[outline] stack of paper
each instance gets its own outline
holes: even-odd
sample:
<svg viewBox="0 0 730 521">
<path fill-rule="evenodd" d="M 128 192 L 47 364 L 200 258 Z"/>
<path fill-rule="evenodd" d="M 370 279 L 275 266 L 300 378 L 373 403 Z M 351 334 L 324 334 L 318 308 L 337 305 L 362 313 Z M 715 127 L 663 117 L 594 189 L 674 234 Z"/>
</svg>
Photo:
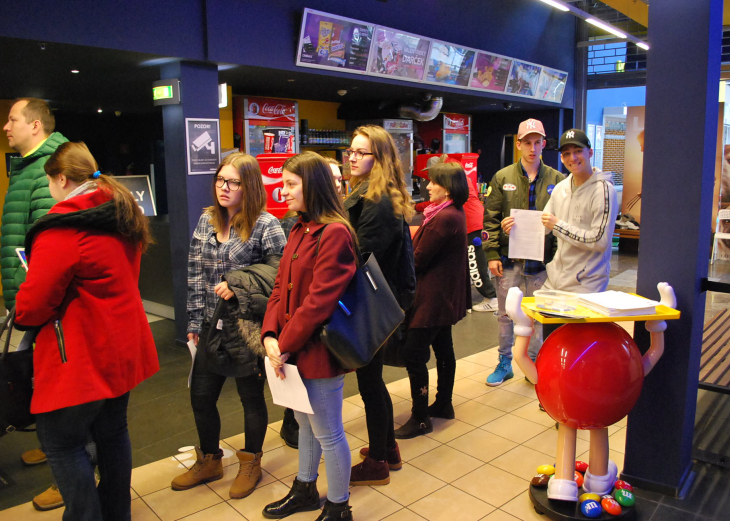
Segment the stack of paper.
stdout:
<svg viewBox="0 0 730 521">
<path fill-rule="evenodd" d="M 618 291 L 607 291 L 605 292 L 580 295 L 579 304 L 585 307 L 600 314 L 608 316 L 628 316 L 649 315 L 655 313 L 658 302 L 641 297 Z"/>
</svg>

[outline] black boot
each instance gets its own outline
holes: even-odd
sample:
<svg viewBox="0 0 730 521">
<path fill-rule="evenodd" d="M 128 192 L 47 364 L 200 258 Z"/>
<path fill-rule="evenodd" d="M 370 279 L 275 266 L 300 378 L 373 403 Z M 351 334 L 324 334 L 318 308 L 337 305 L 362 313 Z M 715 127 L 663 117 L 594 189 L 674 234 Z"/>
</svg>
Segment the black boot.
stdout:
<svg viewBox="0 0 730 521">
<path fill-rule="evenodd" d="M 415 416 L 411 416 L 411 418 L 402 426 L 398 429 L 395 430 L 395 438 L 400 439 L 408 439 L 429 433 L 433 431 L 433 426 L 430 418 L 426 417 L 419 421 Z"/>
<path fill-rule="evenodd" d="M 285 441 L 286 445 L 292 448 L 298 449 L 299 427 L 292 410 L 288 408 L 285 410 L 284 417 L 280 433 L 280 437 Z"/>
<path fill-rule="evenodd" d="M 351 508 L 347 501 L 340 503 L 333 503 L 328 500 L 325 503 L 323 511 L 315 521 L 352 521 L 353 519 Z"/>
<path fill-rule="evenodd" d="M 272 519 L 281 519 L 297 512 L 318 510 L 320 498 L 316 485 L 316 481 L 310 482 L 302 482 L 295 478 L 295 480 L 289 493 L 282 499 L 269 504 L 264 508 L 262 513 L 265 518 Z"/>
<path fill-rule="evenodd" d="M 450 420 L 455 419 L 455 413 L 452 402 L 447 403 L 441 402 L 437 399 L 433 404 L 428 407 L 428 412 L 430 417 L 435 418 L 440 418 Z"/>
</svg>

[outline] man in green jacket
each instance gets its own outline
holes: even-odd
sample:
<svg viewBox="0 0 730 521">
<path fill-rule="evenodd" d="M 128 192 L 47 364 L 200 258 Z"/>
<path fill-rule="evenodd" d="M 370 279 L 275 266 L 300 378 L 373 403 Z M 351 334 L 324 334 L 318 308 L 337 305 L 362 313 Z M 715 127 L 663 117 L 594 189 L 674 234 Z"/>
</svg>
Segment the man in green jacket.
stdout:
<svg viewBox="0 0 730 521">
<path fill-rule="evenodd" d="M 25 235 L 35 221 L 47 213 L 56 202 L 50 195 L 44 165 L 49 157 L 66 138 L 55 131 L 55 119 L 46 101 L 33 98 L 21 98 L 14 103 L 8 115 L 8 122 L 4 127 L 10 147 L 22 156 L 11 159 L 8 190 L 3 208 L 0 243 L 0 267 L 2 282 L 3 298 L 7 311 L 15 305 L 15 297 L 20 285 L 25 279 L 25 272 L 14 249 L 24 246 Z M 55 484 L 32 500 L 36 510 L 49 510 L 61 507 L 65 504 Z M 23 452 L 21 458 L 26 465 L 35 465 L 46 462 L 46 456 L 40 448 Z M 35 333 L 28 332 L 21 343 L 21 347 L 31 347 Z"/>
<path fill-rule="evenodd" d="M 554 249 L 554 237 L 550 234 L 546 235 L 545 252 L 547 259 L 540 261 L 509 258 L 509 234 L 515 220 L 510 215 L 511 209 L 534 210 L 543 210 L 555 186 L 565 178 L 562 173 L 542 163 L 541 154 L 545 144 L 545 131 L 542 123 L 534 119 L 528 119 L 519 125 L 516 146 L 521 152 L 521 158 L 516 163 L 497 172 L 491 180 L 484 218 L 484 228 L 488 233 L 488 239 L 483 245 L 488 261 L 490 271 L 497 279 L 499 342 L 499 363 L 492 374 L 487 377 L 487 386 L 498 386 L 515 375 L 512 370 L 513 324 L 505 310 L 505 300 L 510 286 L 524 287 L 526 296 L 532 296 L 534 291 L 540 289 L 546 280 L 545 261 L 549 261 Z M 535 323 L 535 333 L 531 339 L 528 353 L 534 361 L 542 343 L 542 333 L 540 325 Z"/>
<path fill-rule="evenodd" d="M 2 282 L 3 297 L 6 309 L 10 310 L 15 305 L 15 296 L 21 283 L 25 280 L 25 272 L 14 249 L 24 246 L 25 235 L 35 221 L 47 213 L 55 203 L 50 193 L 44 167 L 48 158 L 60 144 L 68 140 L 59 133 L 54 132 L 55 119 L 47 103 L 43 100 L 32 98 L 22 98 L 15 102 L 10 111 L 7 124 L 3 128 L 7 135 L 10 147 L 22 156 L 11 159 L 8 190 L 3 208 L 0 244 L 0 267 Z"/>
</svg>

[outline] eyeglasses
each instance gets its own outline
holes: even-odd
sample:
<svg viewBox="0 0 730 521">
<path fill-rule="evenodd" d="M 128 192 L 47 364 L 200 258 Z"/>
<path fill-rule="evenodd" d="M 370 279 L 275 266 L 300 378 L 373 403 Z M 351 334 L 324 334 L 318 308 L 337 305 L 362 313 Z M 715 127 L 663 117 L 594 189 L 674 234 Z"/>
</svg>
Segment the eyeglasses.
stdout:
<svg viewBox="0 0 730 521">
<path fill-rule="evenodd" d="M 345 152 L 348 157 L 352 157 L 354 155 L 357 160 L 361 160 L 366 156 L 370 155 L 374 155 L 373 153 L 360 151 L 360 150 L 347 149 Z"/>
<path fill-rule="evenodd" d="M 217 188 L 223 188 L 227 183 L 228 188 L 232 191 L 239 191 L 241 184 L 242 184 L 240 180 L 230 179 L 226 179 L 221 176 L 217 176 L 215 184 Z"/>
</svg>

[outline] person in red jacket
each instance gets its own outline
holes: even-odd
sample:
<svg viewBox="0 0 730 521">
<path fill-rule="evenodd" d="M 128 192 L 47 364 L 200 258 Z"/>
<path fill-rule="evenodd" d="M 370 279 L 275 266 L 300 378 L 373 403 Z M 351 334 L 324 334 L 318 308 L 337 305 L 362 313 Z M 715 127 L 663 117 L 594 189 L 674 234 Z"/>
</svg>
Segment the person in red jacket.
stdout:
<svg viewBox="0 0 730 521">
<path fill-rule="evenodd" d="M 64 520 L 128 520 L 131 516 L 130 486 L 132 461 L 126 414 L 130 390 L 159 370 L 157 354 L 138 288 L 141 255 L 151 242 L 148 222 L 129 191 L 110 177 L 100 173 L 96 162 L 84 143 L 61 144 L 44 166 L 49 182 L 50 193 L 58 203 L 28 231 L 25 245 L 29 263 L 28 274 L 16 297 L 16 326 L 20 329 L 38 328 L 34 358 L 35 385 L 31 411 L 36 415 L 38 436 L 66 505 Z M 100 481 L 96 487 L 93 467 L 85 450 L 89 433 L 97 446 Z"/>
<path fill-rule="evenodd" d="M 405 346 L 407 371 L 409 376 L 413 403 L 411 418 L 394 433 L 396 438 L 407 439 L 431 432 L 433 428 L 430 417 L 451 419 L 455 417 L 452 401 L 456 365 L 451 327 L 465 316 L 470 287 L 467 271 L 467 240 L 465 215 L 462 207 L 468 198 L 468 187 L 465 174 L 460 164 L 442 163 L 433 166 L 429 171 L 430 182 L 427 187 L 433 204 L 426 209 L 424 222 L 414 236 L 413 245 L 417 282 L 415 299 L 408 317 L 408 333 Z M 426 365 L 430 357 L 431 344 L 436 355 L 438 380 L 436 400 L 432 405 L 428 406 L 429 375 Z"/>
<path fill-rule="evenodd" d="M 306 152 L 288 159 L 283 166 L 283 195 L 289 209 L 299 213 L 299 219 L 290 232 L 262 327 L 262 340 L 271 363 L 280 379 L 286 377 L 286 361 L 293 362 L 301 374 L 314 414 L 295 412 L 299 428 L 299 471 L 290 491 L 284 498 L 266 506 L 262 512 L 265 518 L 283 518 L 298 511 L 318 510 L 320 500 L 316 485 L 320 457 L 324 453 L 328 485 L 327 501 L 317 521 L 352 520 L 352 513 L 348 503 L 351 456 L 342 421 L 344 371 L 337 363 L 321 340 L 319 334 L 322 324 L 330 318 L 356 270 L 355 236 L 332 180 L 330 167 L 322 157 L 313 152 Z"/>
</svg>

